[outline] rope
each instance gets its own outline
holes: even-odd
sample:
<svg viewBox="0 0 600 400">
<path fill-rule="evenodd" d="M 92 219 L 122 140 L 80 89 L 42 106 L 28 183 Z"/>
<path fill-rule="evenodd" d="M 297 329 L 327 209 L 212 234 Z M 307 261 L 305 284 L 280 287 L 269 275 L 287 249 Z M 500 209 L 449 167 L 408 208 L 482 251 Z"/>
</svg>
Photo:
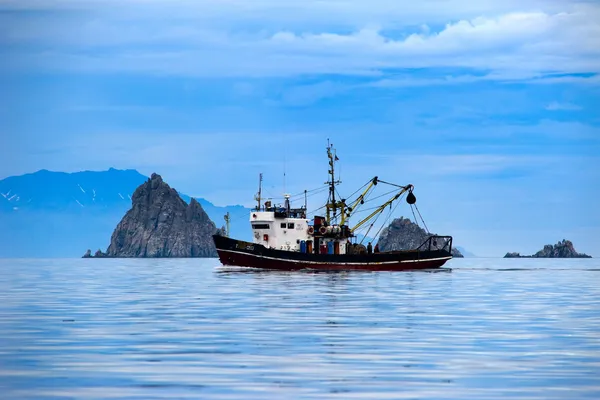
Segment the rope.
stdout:
<svg viewBox="0 0 600 400">
<path fill-rule="evenodd" d="M 380 205 L 372 207 L 366 209 L 362 209 L 359 211 L 355 211 L 358 207 L 358 206 L 352 211 L 351 216 L 355 216 L 366 212 L 374 210 L 380 207 Z M 363 201 L 366 204 L 382 197 L 387 196 L 392 193 L 397 192 L 396 188 L 395 190 L 390 191 L 371 199 Z M 335 218 L 339 217 L 341 215 L 341 211 L 340 214 L 337 214 L 333 217 Z M 361 205 L 363 204 L 358 204 Z"/>
<path fill-rule="evenodd" d="M 317 191 L 322 190 L 325 188 L 327 188 L 327 186 L 323 185 L 316 188 L 309 190 L 306 191 L 306 194 Z M 299 196 L 304 196 L 305 192 L 303 190 L 303 192 L 290 196 L 290 198 L 301 197 Z"/>
<path fill-rule="evenodd" d="M 322 187 L 315 188 L 308 191 L 306 198 L 308 199 L 312 197 L 325 191 L 329 187 L 325 186 L 320 186 Z M 246 218 L 250 215 L 256 211 L 253 209 L 248 212 L 243 213 L 238 215 L 230 220 L 230 223 L 241 219 L 242 218 Z M 304 192 L 290 197 L 291 198 L 300 196 L 300 195 L 304 196 Z M 278 199 L 282 199 L 284 198 L 269 197 L 265 197 L 273 200 Z M 268 190 L 263 187 L 263 191 L 269 194 Z M 320 208 L 315 210 L 316 213 Z"/>
<path fill-rule="evenodd" d="M 388 215 L 388 216 L 381 226 L 379 230 L 377 232 L 375 236 L 375 238 L 377 238 L 382 230 L 389 220 L 390 218 L 393 214 L 400 203 L 400 201 L 398 201 L 392 210 L 390 207 L 390 211 Z M 402 198 L 400 197 L 398 200 L 399 200 Z"/>
<path fill-rule="evenodd" d="M 406 189 L 406 186 L 404 186 L 388 182 L 381 180 L 378 179 L 378 182 L 381 183 L 386 184 L 392 186 L 398 187 L 399 188 Z"/>
<path fill-rule="evenodd" d="M 364 202 L 367 203 L 376 200 L 382 197 L 387 196 L 392 193 L 394 193 L 398 191 L 399 190 L 395 189 L 390 191 L 373 198 L 366 201 Z"/>
<path fill-rule="evenodd" d="M 371 183 L 372 179 L 371 179 L 368 181 L 362 186 L 349 196 L 348 195 L 347 199 L 351 199 L 354 195 L 360 191 L 370 183 Z"/>
<path fill-rule="evenodd" d="M 380 212 L 372 223 L 371 223 L 367 232 L 363 237 L 363 238 L 360 243 L 361 244 L 368 235 L 371 229 L 377 222 L 377 221 L 382 214 L 381 212 Z"/>
<path fill-rule="evenodd" d="M 230 222 L 236 221 L 242 218 L 242 217 L 246 217 L 246 218 L 252 213 L 250 212 L 246 212 L 248 213 L 244 213 L 244 215 L 240 215 L 235 218 L 231 219 Z"/>
<path fill-rule="evenodd" d="M 354 213 L 358 212 L 357 209 L 369 201 L 369 197 L 371 196 L 373 192 L 372 191 L 368 193 L 367 194 L 362 200 L 364 200 L 356 206 L 353 210 L 352 213 Z"/>
<path fill-rule="evenodd" d="M 364 234 L 362 239 L 359 244 L 361 244 L 361 246 L 363 242 L 367 236 L 371 229 L 374 223 L 372 223 L 369 227 L 369 228 L 365 234 Z"/>
<path fill-rule="evenodd" d="M 307 212 L 307 217 L 309 214 L 313 214 L 322 209 L 326 208 L 326 205 L 322 206 L 316 209 L 312 210 L 309 212 Z"/>
<path fill-rule="evenodd" d="M 423 218 L 422 217 L 420 212 L 418 208 L 415 203 L 415 205 L 414 205 L 424 226 L 426 231 L 427 231 L 428 234 L 430 234 L 430 232 L 427 227 Z M 414 216 L 414 213 L 413 214 Z"/>
<path fill-rule="evenodd" d="M 411 204 L 410 206 L 412 214 L 413 214 L 413 219 L 416 224 L 420 227 L 418 221 L 414 212 L 413 205 Z"/>
</svg>

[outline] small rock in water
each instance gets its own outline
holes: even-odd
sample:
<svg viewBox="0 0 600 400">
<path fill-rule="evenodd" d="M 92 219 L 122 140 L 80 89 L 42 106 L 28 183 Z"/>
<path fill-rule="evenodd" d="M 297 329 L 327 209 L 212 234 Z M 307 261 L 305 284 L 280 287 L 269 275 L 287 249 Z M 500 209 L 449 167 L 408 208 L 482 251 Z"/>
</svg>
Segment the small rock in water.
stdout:
<svg viewBox="0 0 600 400">
<path fill-rule="evenodd" d="M 514 252 L 508 252 L 503 258 L 593 258 L 588 255 L 583 253 L 579 253 L 575 250 L 572 242 L 568 240 L 564 239 L 563 240 L 554 245 L 545 245 L 544 248 L 533 255 L 527 256 L 521 256 L 520 253 Z"/>
</svg>

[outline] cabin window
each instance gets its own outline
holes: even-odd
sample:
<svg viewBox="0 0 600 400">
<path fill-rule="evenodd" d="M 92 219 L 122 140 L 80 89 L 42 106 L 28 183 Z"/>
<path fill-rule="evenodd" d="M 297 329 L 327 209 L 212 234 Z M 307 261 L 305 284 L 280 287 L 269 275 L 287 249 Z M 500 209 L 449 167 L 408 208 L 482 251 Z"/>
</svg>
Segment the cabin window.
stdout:
<svg viewBox="0 0 600 400">
<path fill-rule="evenodd" d="M 270 228 L 269 224 L 252 224 L 253 229 L 270 229 Z"/>
<path fill-rule="evenodd" d="M 280 227 L 281 226 L 282 229 L 283 227 L 285 230 L 286 227 L 286 223 L 281 223 Z"/>
<path fill-rule="evenodd" d="M 294 229 L 294 223 L 288 223 L 287 226 L 288 229 Z"/>
</svg>

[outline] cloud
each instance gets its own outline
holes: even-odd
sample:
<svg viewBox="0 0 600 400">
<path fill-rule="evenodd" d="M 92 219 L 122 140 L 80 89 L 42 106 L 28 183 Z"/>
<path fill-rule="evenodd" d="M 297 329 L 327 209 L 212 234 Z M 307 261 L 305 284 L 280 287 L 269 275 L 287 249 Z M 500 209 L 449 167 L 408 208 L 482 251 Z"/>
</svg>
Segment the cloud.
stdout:
<svg viewBox="0 0 600 400">
<path fill-rule="evenodd" d="M 551 74 L 600 73 L 600 5 L 588 3 L 540 2 L 536 1 L 478 2 L 455 1 L 442 3 L 427 1 L 414 5 L 381 0 L 371 2 L 295 1 L 283 3 L 266 0 L 250 2 L 231 1 L 173 2 L 142 0 L 123 4 L 118 13 L 96 1 L 33 2 L 30 6 L 53 11 L 30 16 L 5 15 L 0 38 L 5 55 L 4 69 L 15 71 L 27 69 L 58 70 L 76 72 L 118 72 L 213 77 L 274 77 L 317 74 L 358 75 L 385 75 L 388 71 L 424 68 L 435 70 L 435 83 L 463 83 L 472 79 L 507 77 L 543 77 Z M 461 68 L 480 72 L 450 79 L 435 69 Z M 13 1 L 0 2 L 0 8 L 13 9 L 25 6 Z"/>
<path fill-rule="evenodd" d="M 350 34 L 321 33 L 294 34 L 290 32 L 281 32 L 271 36 L 271 42 L 297 54 L 326 55 L 332 58 L 347 58 L 348 63 L 357 67 L 377 69 L 458 67 L 497 71 L 520 71 L 530 74 L 556 72 L 600 72 L 600 49 L 597 45 L 600 39 L 600 14 L 598 9 L 593 9 L 592 16 L 581 13 L 568 13 L 548 14 L 539 12 L 531 13 L 512 13 L 493 18 L 480 17 L 448 24 L 437 32 L 411 34 L 406 37 L 397 39 L 387 37 L 378 29 L 366 28 Z"/>
<path fill-rule="evenodd" d="M 561 103 L 554 101 L 546 105 L 545 109 L 549 111 L 578 111 L 582 109 L 580 106 L 570 103 Z"/>
<path fill-rule="evenodd" d="M 386 27 L 401 25 L 422 25 L 424 21 L 442 23 L 459 18 L 473 18 L 480 15 L 501 14 L 518 9 L 528 11 L 544 9 L 550 12 L 569 11 L 587 3 L 586 1 L 571 1 L 567 3 L 561 0 L 507 0 L 500 2 L 493 0 L 483 0 L 476 2 L 468 0 L 425 0 L 418 2 L 407 0 L 372 0 L 368 2 L 361 0 L 287 0 L 284 4 L 279 0 L 126 0 L 31 0 L 25 2 L 21 0 L 0 0 L 0 11 L 38 11 L 92 12 L 106 15 L 117 16 L 122 20 L 130 19 L 133 14 L 138 18 L 157 18 L 161 19 L 186 17 L 190 18 L 212 20 L 216 17 L 221 21 L 227 23 L 234 21 L 259 21 L 266 26 L 286 24 L 285 25 L 315 26 L 325 21 L 327 25 L 346 26 L 359 26 L 366 21 L 383 23 Z"/>
<path fill-rule="evenodd" d="M 454 76 L 450 75 L 442 77 L 426 78 L 418 78 L 407 74 L 406 76 L 382 79 L 368 83 L 366 86 L 384 88 L 410 87 L 449 85 L 455 85 L 464 84 L 486 79 L 488 75 L 483 76 L 467 75 L 462 75 Z"/>
</svg>

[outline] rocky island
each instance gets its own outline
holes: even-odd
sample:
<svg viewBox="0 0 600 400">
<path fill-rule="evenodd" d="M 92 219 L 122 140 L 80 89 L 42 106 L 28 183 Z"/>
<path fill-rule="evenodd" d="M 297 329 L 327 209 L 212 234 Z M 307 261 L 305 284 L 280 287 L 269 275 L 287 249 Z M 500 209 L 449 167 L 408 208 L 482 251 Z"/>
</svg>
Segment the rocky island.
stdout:
<svg viewBox="0 0 600 400">
<path fill-rule="evenodd" d="M 533 255 L 521 255 L 517 252 L 510 252 L 505 255 L 504 258 L 592 258 L 591 256 L 582 253 L 578 253 L 575 249 L 572 242 L 568 240 L 563 239 L 563 240 L 554 245 L 545 245 L 544 248 Z"/>
<path fill-rule="evenodd" d="M 193 197 L 188 204 L 179 196 L 178 192 L 163 181 L 160 175 L 152 174 L 151 178 L 137 188 L 132 197 L 132 208 L 127 212 L 114 231 L 111 237 L 111 241 L 106 253 L 96 252 L 95 257 L 119 257 L 142 258 L 180 257 L 216 257 L 217 253 L 212 238 L 213 234 L 220 232 L 197 201 Z M 91 251 L 87 251 L 84 258 L 92 258 Z"/>
<path fill-rule="evenodd" d="M 381 251 L 409 250 L 418 248 L 422 244 L 424 243 L 429 236 L 436 235 L 427 232 L 409 219 L 401 217 L 392 221 L 389 226 L 383 229 L 379 237 L 378 245 Z M 459 250 L 453 247 L 452 250 L 452 256 L 458 258 L 464 257 Z"/>
</svg>

